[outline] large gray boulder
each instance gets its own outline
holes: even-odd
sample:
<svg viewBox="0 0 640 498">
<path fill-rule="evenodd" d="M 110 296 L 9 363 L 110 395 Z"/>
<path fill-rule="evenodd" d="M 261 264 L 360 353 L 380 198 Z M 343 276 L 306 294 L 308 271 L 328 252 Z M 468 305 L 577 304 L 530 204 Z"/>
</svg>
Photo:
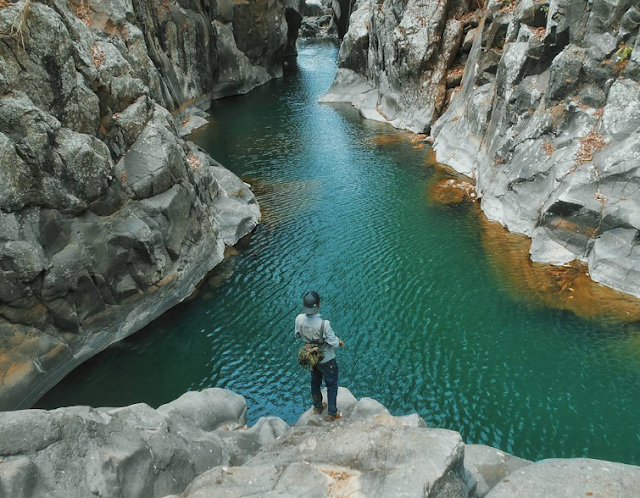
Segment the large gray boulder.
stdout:
<svg viewBox="0 0 640 498">
<path fill-rule="evenodd" d="M 465 447 L 464 466 L 467 479 L 467 485 L 470 491 L 470 496 L 477 498 L 482 498 L 501 481 L 513 472 L 531 463 L 530 461 L 519 458 L 494 448 L 482 445 L 467 444 Z"/>
<path fill-rule="evenodd" d="M 304 0 L 241 2 L 218 0 L 208 2 L 127 0 L 115 2 L 64 2 L 56 0 L 23 0 L 1 4 L 0 31 L 6 34 L 0 47 L 0 318 L 0 411 L 29 406 L 80 362 L 141 328 L 192 293 L 197 283 L 223 259 L 224 249 L 253 230 L 261 214 L 251 188 L 194 145 L 181 139 L 196 125 L 206 123 L 202 115 L 187 109 L 192 106 L 208 107 L 211 99 L 246 92 L 281 74 L 284 53 L 297 37 L 298 28 L 289 25 L 302 15 Z"/>
<path fill-rule="evenodd" d="M 619 497 L 618 498 L 636 496 L 640 487 L 640 468 L 622 464 L 589 459 L 550 459 L 526 466 L 512 473 L 487 494 L 487 498 L 558 498 L 598 496 Z"/>
<path fill-rule="evenodd" d="M 341 391 L 341 403 L 349 408 L 344 419 L 330 424 L 319 419 L 311 424 L 306 413 L 294 427 L 275 417 L 262 418 L 250 428 L 246 426 L 247 405 L 243 397 L 226 390 L 213 388 L 200 392 L 190 392 L 156 410 L 142 404 L 121 408 L 70 407 L 52 411 L 34 410 L 0 413 L 0 498 L 30 498 L 44 496 L 54 498 L 116 497 L 227 498 L 385 498 L 390 496 L 402 498 L 568 498 L 605 495 L 611 498 L 629 498 L 640 485 L 640 467 L 586 459 L 544 460 L 534 464 L 485 445 L 464 445 L 459 433 L 443 429 L 430 429 L 417 414 L 394 418 L 384 406 L 369 397 L 356 400 L 346 388 Z"/>
<path fill-rule="evenodd" d="M 265 444 L 269 444 L 290 430 L 281 419 L 262 419 L 252 428 L 246 429 L 246 403 L 242 397 L 221 389 L 211 389 L 198 393 L 193 392 L 155 410 L 144 403 L 123 408 L 107 408 L 71 407 L 52 411 L 32 410 L 0 413 L 0 498 L 28 498 L 42 496 L 53 498 L 85 498 L 89 496 L 132 498 L 162 497 L 174 493 L 181 493 L 194 478 L 210 468 L 243 462 Z"/>
<path fill-rule="evenodd" d="M 314 497 L 341 496 L 386 497 L 408 498 L 413 497 L 467 498 L 467 489 L 461 478 L 464 447 L 458 433 L 445 430 L 382 425 L 365 422 L 355 421 L 344 425 L 319 427 L 301 427 L 259 451 L 246 465 L 237 469 L 214 468 L 196 479 L 182 495 L 186 498 L 260 496 Z"/>
</svg>

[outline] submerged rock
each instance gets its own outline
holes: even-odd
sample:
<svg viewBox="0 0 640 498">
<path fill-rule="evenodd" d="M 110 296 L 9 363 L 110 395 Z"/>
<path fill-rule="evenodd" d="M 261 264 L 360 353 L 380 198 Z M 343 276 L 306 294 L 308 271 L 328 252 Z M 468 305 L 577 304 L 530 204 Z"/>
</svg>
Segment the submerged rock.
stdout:
<svg viewBox="0 0 640 498">
<path fill-rule="evenodd" d="M 253 230 L 260 216 L 259 207 L 249 187 L 192 144 L 180 138 L 204 120 L 201 112 L 187 110 L 193 105 L 208 107 L 210 99 L 245 92 L 281 74 L 286 47 L 294 43 L 299 29 L 291 24 L 304 8 L 303 0 L 234 3 L 226 0 L 200 3 L 171 1 L 71 2 L 21 0 L 0 5 L 0 31 L 7 34 L 0 45 L 0 390 L 0 410 L 28 407 L 79 363 L 144 326 L 192 293 L 196 285 L 223 257 L 224 248 Z"/>
</svg>

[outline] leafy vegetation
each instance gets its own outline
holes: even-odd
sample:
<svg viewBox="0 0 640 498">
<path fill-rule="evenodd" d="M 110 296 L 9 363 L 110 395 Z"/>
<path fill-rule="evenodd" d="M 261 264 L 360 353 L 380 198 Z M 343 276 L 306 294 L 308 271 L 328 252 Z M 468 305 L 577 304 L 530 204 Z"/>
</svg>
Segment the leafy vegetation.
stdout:
<svg viewBox="0 0 640 498">
<path fill-rule="evenodd" d="M 619 49 L 616 53 L 616 57 L 617 57 L 619 62 L 625 62 L 629 60 L 633 51 L 633 47 L 629 46 L 625 44 L 622 44 Z"/>
</svg>

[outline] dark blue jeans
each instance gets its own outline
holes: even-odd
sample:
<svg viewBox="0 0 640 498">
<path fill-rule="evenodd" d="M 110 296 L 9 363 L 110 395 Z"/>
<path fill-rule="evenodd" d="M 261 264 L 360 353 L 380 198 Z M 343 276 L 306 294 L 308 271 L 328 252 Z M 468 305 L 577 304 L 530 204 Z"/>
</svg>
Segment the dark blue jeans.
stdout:
<svg viewBox="0 0 640 498">
<path fill-rule="evenodd" d="M 328 415 L 337 415 L 337 412 L 338 373 L 338 365 L 335 358 L 325 363 L 319 364 L 311 371 L 311 391 L 314 407 L 318 409 L 322 408 L 322 399 L 321 388 L 323 377 L 327 388 Z"/>
</svg>

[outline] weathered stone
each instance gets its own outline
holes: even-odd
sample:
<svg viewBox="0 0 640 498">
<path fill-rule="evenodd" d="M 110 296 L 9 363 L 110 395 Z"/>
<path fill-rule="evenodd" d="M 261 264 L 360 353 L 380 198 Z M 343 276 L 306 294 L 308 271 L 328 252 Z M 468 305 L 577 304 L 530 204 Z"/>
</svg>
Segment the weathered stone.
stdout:
<svg viewBox="0 0 640 498">
<path fill-rule="evenodd" d="M 613 498 L 628 498 L 640 484 L 640 467 L 586 459 L 544 460 L 534 464 L 493 448 L 479 445 L 463 445 L 459 433 L 442 429 L 428 429 L 418 415 L 393 418 L 385 407 L 369 397 L 355 402 L 351 415 L 339 422 L 314 426 L 298 424 L 292 428 L 278 418 L 262 418 L 252 427 L 246 427 L 246 402 L 241 396 L 221 389 L 209 389 L 202 392 L 190 392 L 156 410 L 142 403 L 122 408 L 69 407 L 52 411 L 32 410 L 0 414 L 0 498 L 115 496 L 126 498 L 207 498 L 211 497 L 316 498 L 358 496 L 362 498 L 480 498 L 541 496 L 556 498 L 597 495 L 604 491 Z M 343 388 L 342 397 L 351 393 Z"/>
<path fill-rule="evenodd" d="M 569 46 L 557 57 L 554 60 L 551 67 L 551 72 L 549 86 L 547 93 L 550 99 L 563 99 L 571 95 L 578 82 L 578 79 L 582 65 L 581 59 L 585 56 L 576 46 Z"/>
<path fill-rule="evenodd" d="M 477 33 L 477 29 L 473 28 L 475 29 L 471 29 L 465 34 L 461 47 L 464 51 L 470 51 L 476 35 Z"/>
<path fill-rule="evenodd" d="M 304 12 L 305 16 L 310 17 L 315 17 L 322 16 L 326 14 L 325 8 L 319 0 L 305 0 L 305 7 Z"/>
<path fill-rule="evenodd" d="M 213 467 L 245 460 L 266 444 L 287 432 L 288 426 L 280 419 L 264 419 L 251 429 L 235 431 L 229 428 L 244 426 L 247 408 L 243 398 L 228 391 L 214 389 L 188 394 L 156 411 L 144 404 L 115 409 L 79 407 L 65 408 L 53 411 L 34 410 L 0 413 L 0 497 L 25 498 L 32 496 L 47 496 L 53 498 L 84 498 L 88 496 L 120 496 L 124 498 L 159 497 L 181 492 L 199 474 Z"/>
<path fill-rule="evenodd" d="M 80 134 L 64 128 L 59 131 L 56 137 L 55 147 L 56 153 L 60 160 L 55 163 L 54 172 L 60 183 L 70 191 L 72 195 L 88 203 L 96 200 L 104 195 L 114 177 L 114 167 L 107 147 L 102 141 L 88 135 Z"/>
<path fill-rule="evenodd" d="M 620 80 L 612 84 L 602 118 L 603 128 L 607 135 L 616 138 L 622 139 L 626 138 L 633 132 L 640 130 L 640 81 Z"/>
<path fill-rule="evenodd" d="M 213 98 L 219 98 L 236 94 L 244 94 L 256 87 L 267 82 L 271 77 L 266 69 L 260 66 L 254 66 L 246 54 L 237 47 L 233 32 L 228 25 L 215 21 L 211 24 L 214 31 L 221 66 L 218 71 L 215 84 L 211 91 Z"/>
<path fill-rule="evenodd" d="M 599 282 L 622 291 L 636 295 L 640 294 L 640 254 L 640 235 L 637 229 L 621 228 L 615 228 L 604 233 L 596 239 L 588 259 L 589 263 L 590 274 L 593 279 Z"/>
<path fill-rule="evenodd" d="M 231 455 L 231 463 L 234 465 L 243 465 L 262 447 L 269 445 L 278 439 L 287 435 L 291 429 L 285 422 L 278 418 L 273 417 L 263 418 L 258 420 L 255 425 L 250 428 L 239 428 L 231 432 L 220 432 L 220 437 L 224 440 Z"/>
<path fill-rule="evenodd" d="M 0 132 L 0 164 L 2 164 L 2 168 L 0 168 L 0 206 L 2 206 L 8 211 L 14 211 L 23 208 L 31 195 L 33 178 L 23 161 L 18 155 L 15 147 L 12 141 L 4 134 Z"/>
<path fill-rule="evenodd" d="M 207 109 L 210 99 L 245 92 L 282 74 L 283 55 L 295 44 L 304 6 L 304 0 L 266 0 L 259 2 L 230 2 L 139 1 L 93 2 L 85 9 L 66 1 L 13 2 L 1 8 L 0 31 L 7 34 L 0 45 L 0 245 L 0 336 L 17 337 L 27 333 L 29 341 L 9 341 L 6 364 L 1 369 L 0 410 L 27 406 L 81 361 L 134 332 L 192 293 L 196 283 L 223 258 L 225 244 L 232 244 L 252 230 L 260 217 L 259 206 L 249 188 L 202 152 L 180 138 L 189 130 L 181 125 L 186 114 L 202 121 L 204 116 L 188 109 L 191 105 Z M 12 27 L 24 11 L 26 29 L 12 37 Z"/>
<path fill-rule="evenodd" d="M 428 427 L 426 422 L 419 415 L 414 413 L 414 414 L 396 417 L 402 424 L 411 427 L 425 428 Z"/>
<path fill-rule="evenodd" d="M 339 386 L 337 398 L 337 404 L 338 412 L 342 414 L 344 418 L 349 418 L 357 402 L 356 398 L 353 395 L 348 389 Z M 310 425 L 315 426 L 322 425 L 327 423 L 324 419 L 327 413 L 315 414 L 313 408 L 310 409 L 302 415 L 296 424 L 296 427 Z M 322 389 L 323 402 L 327 403 L 327 393 L 326 388 Z"/>
<path fill-rule="evenodd" d="M 300 30 L 300 36 L 308 38 L 325 39 L 337 41 L 337 31 L 333 16 L 331 15 L 324 15 L 317 17 L 305 17 L 302 22 Z"/>
<path fill-rule="evenodd" d="M 374 399 L 365 397 L 359 400 L 356 404 L 350 416 L 350 420 L 362 420 L 364 421 L 369 420 L 378 415 L 390 415 L 389 411 L 380 403 Z"/>
<path fill-rule="evenodd" d="M 588 85 L 583 87 L 579 94 L 580 101 L 584 104 L 594 108 L 600 108 L 605 104 L 606 100 L 606 94 L 598 87 L 594 85 Z"/>
<path fill-rule="evenodd" d="M 567 498 L 571 496 L 595 496 L 602 495 L 620 498 L 631 496 L 640 488 L 640 468 L 623 464 L 587 459 L 572 459 L 568 460 L 550 459 L 526 466 L 509 474 L 509 478 L 502 481 L 487 494 L 487 498 L 528 498 L 534 496 L 549 498 Z"/>
<path fill-rule="evenodd" d="M 234 2 L 233 19 L 233 34 L 238 49 L 246 55 L 252 64 L 266 67 L 268 73 L 274 76 L 282 76 L 282 60 L 287 44 L 288 28 L 286 16 L 286 9 L 282 2 L 277 2 L 265 0 L 256 0 L 252 2 L 242 3 Z M 299 11 L 303 11 L 304 5 Z"/>
<path fill-rule="evenodd" d="M 470 491 L 470 496 L 477 498 L 482 498 L 503 479 L 515 471 L 531 463 L 531 462 L 490 447 L 482 445 L 475 445 L 467 444 L 465 447 L 464 466 L 467 477 L 467 485 Z"/>
<path fill-rule="evenodd" d="M 145 206 L 148 206 L 153 213 L 162 213 L 166 218 L 168 222 L 168 227 L 166 228 L 165 243 L 170 255 L 175 259 L 179 257 L 184 239 L 188 232 L 190 227 L 186 220 L 188 220 L 192 204 L 189 194 L 183 186 L 176 184 L 167 191 L 154 197 L 149 198 L 144 201 Z"/>
<path fill-rule="evenodd" d="M 456 57 L 464 32 L 464 24 L 456 19 L 447 19 L 447 6 L 441 3 L 410 1 L 402 6 L 389 0 L 379 3 L 372 0 L 358 2 L 350 20 L 350 26 L 341 46 L 338 65 L 343 71 L 339 71 L 333 84 L 321 102 L 351 102 L 365 118 L 388 122 L 396 127 L 409 129 L 416 132 L 427 132 L 445 105 L 448 70 Z M 357 84 L 358 92 L 354 91 L 353 83 Z M 356 77 L 344 70 L 355 72 Z M 441 46 L 443 53 L 437 54 Z"/>
<path fill-rule="evenodd" d="M 230 391 L 214 388 L 199 392 L 187 392 L 178 399 L 158 408 L 158 412 L 165 414 L 179 420 L 185 420 L 186 424 L 205 431 L 213 431 L 224 426 L 228 429 L 233 429 L 246 424 L 247 407 L 244 398 Z"/>
<path fill-rule="evenodd" d="M 15 457 L 2 462 L 4 463 L 0 467 L 0 498 L 6 498 L 15 497 L 32 496 L 34 486 L 36 479 L 36 468 L 32 461 L 26 456 Z"/>
<path fill-rule="evenodd" d="M 497 2 L 491 2 L 468 56 L 461 89 L 455 96 L 446 112 L 433 126 L 434 146 L 438 160 L 477 180 L 476 186 L 485 214 L 509 229 L 532 237 L 531 256 L 534 261 L 564 264 L 576 260 L 590 264 L 589 272 L 596 279 L 614 288 L 640 296 L 627 261 L 635 262 L 635 237 L 604 236 L 611 229 L 638 229 L 637 213 L 640 202 L 636 164 L 640 153 L 636 146 L 639 127 L 640 86 L 636 78 L 624 75 L 624 65 L 615 60 L 620 40 L 628 36 L 629 46 L 637 46 L 637 32 L 632 34 L 612 20 L 630 7 L 628 2 L 594 1 L 592 9 L 585 10 L 575 1 L 551 2 L 543 11 L 543 2 L 519 1 L 512 16 Z M 634 71 L 633 50 L 628 50 L 626 67 Z M 596 247 L 613 259 L 607 261 L 592 254 Z M 498 42 L 504 31 L 505 45 Z M 600 271 L 591 266 L 598 260 Z"/>
<path fill-rule="evenodd" d="M 337 428 L 331 426 L 296 428 L 286 437 L 258 453 L 251 461 L 251 465 L 270 464 L 280 466 L 306 462 L 313 468 L 322 470 L 326 465 L 335 472 L 346 472 L 346 480 L 356 477 L 361 493 L 368 497 L 403 496 L 448 496 L 441 489 L 448 487 L 449 478 L 453 481 L 460 481 L 458 476 L 462 469 L 464 447 L 457 433 L 439 429 L 414 428 L 403 426 L 389 426 L 358 422 L 352 422 Z M 449 493 L 450 497 L 463 498 L 467 492 L 463 485 L 459 492 Z"/>
<path fill-rule="evenodd" d="M 22 241 L 8 241 L 10 242 L 0 243 L 0 267 L 6 271 L 13 271 L 18 278 L 24 282 L 28 282 L 32 280 L 44 270 L 45 266 L 45 260 L 43 251 L 39 245 Z"/>
</svg>

